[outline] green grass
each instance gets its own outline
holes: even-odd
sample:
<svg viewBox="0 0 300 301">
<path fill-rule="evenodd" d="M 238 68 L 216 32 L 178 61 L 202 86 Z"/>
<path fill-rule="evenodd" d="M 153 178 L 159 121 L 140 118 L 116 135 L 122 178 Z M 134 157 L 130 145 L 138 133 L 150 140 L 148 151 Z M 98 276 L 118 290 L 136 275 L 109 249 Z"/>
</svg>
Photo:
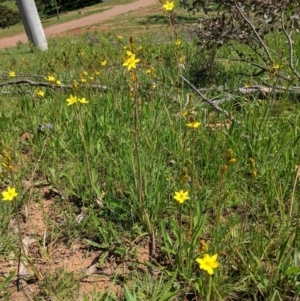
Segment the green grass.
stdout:
<svg viewBox="0 0 300 301">
<path fill-rule="evenodd" d="M 299 100 L 289 95 L 247 97 L 235 94 L 235 100 L 221 106 L 234 116 L 235 120 L 229 128 L 213 125 L 226 122 L 225 117 L 201 101 L 179 78 L 180 73 L 189 79 L 195 77 L 194 69 L 201 60 L 198 49 L 190 39 L 182 39 L 181 47 L 175 47 L 169 32 L 156 31 L 136 38 L 130 46 L 128 34 L 119 40 L 111 33 L 96 33 L 68 38 L 50 39 L 48 52 L 40 52 L 26 45 L 1 51 L 2 81 L 13 80 L 23 77 L 46 82 L 45 78 L 49 73 L 65 84 L 79 83 L 78 88 L 67 89 L 39 87 L 46 93 L 43 99 L 37 96 L 35 87 L 24 85 L 11 85 L 3 88 L 0 97 L 1 161 L 14 167 L 11 174 L 2 166 L 1 190 L 13 185 L 18 190 L 17 204 L 20 212 L 25 204 L 41 204 L 41 182 L 60 192 L 55 197 L 55 216 L 50 215 L 45 218 L 48 230 L 55 239 L 45 240 L 52 248 L 61 244 L 70 245 L 74 242 L 88 242 L 93 250 L 102 250 L 99 260 L 99 269 L 113 257 L 119 262 L 127 262 L 130 271 L 121 278 L 115 273 L 111 279 L 123 287 L 123 297 L 104 291 L 86 296 L 86 300 L 195 300 L 286 300 L 299 296 L 299 190 L 295 166 L 299 164 L 300 117 Z M 80 276 L 60 271 L 46 275 L 37 292 L 36 300 L 53 296 L 61 300 L 74 300 Z M 0 238 L 0 256 L 6 261 L 13 247 L 19 246 L 18 236 L 8 229 L 11 219 L 17 215 L 13 202 L 0 202 L 0 221 L 2 232 Z M 246 66 L 231 65 L 230 61 L 220 67 L 214 84 L 220 85 L 228 73 L 230 88 L 246 84 L 250 78 L 233 77 L 234 72 Z M 144 269 L 138 268 L 135 248 L 149 243 L 155 237 L 156 246 L 155 259 L 145 262 Z M 206 252 L 218 255 L 219 266 L 211 278 L 195 261 Z M 128 72 L 123 64 L 126 55 L 125 46 L 141 60 L 133 72 Z M 174 200 L 174 194 L 182 189 L 189 192 L 189 200 L 180 205 Z M 66 105 L 70 94 L 87 99 L 89 104 Z M 185 125 L 195 120 L 201 122 L 201 126 L 194 130 Z M 29 190 L 23 185 L 28 178 L 34 182 L 33 190 Z M 73 217 L 82 211 L 86 213 L 80 224 Z M 8 79 L 8 70 L 14 70 L 18 76 L 14 79 Z M 33 135 L 33 139 L 22 139 L 25 132 Z M 51 124 L 51 128 L 40 130 L 41 125 Z M 185 70 L 177 62 L 184 59 Z M 92 88 L 94 83 L 108 88 Z M 3 290 L 8 296 L 11 288 L 7 287 Z M 210 91 L 212 97 L 220 92 Z M 107 66 L 100 65 L 106 58 Z M 37 237 L 41 245 L 43 237 Z M 39 260 L 31 258 L 35 265 Z M 83 77 L 87 83 L 80 83 Z M 204 241 L 209 245 L 206 251 Z"/>
</svg>

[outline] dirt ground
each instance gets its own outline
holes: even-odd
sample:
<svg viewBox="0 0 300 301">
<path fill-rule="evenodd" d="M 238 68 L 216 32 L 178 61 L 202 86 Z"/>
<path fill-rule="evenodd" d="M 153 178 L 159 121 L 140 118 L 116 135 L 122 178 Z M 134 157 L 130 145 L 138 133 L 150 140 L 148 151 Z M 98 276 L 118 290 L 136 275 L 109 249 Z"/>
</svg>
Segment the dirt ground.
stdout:
<svg viewBox="0 0 300 301">
<path fill-rule="evenodd" d="M 39 202 L 31 201 L 22 214 L 21 228 L 23 243 L 27 251 L 27 255 L 33 263 L 41 277 L 39 282 L 30 264 L 24 263 L 23 273 L 26 280 L 18 284 L 16 275 L 5 290 L 9 290 L 10 294 L 9 300 L 32 301 L 38 296 L 42 300 L 59 300 L 74 301 L 89 300 L 93 293 L 106 293 L 110 295 L 122 296 L 122 279 L 130 274 L 132 259 L 135 263 L 135 268 L 146 270 L 144 263 L 149 260 L 148 243 L 145 239 L 134 243 L 128 242 L 128 249 L 135 256 L 121 257 L 113 252 L 92 248 L 87 243 L 76 240 L 69 246 L 55 237 L 51 237 L 51 228 L 58 223 L 63 225 L 64 219 L 61 213 L 57 212 L 55 202 L 56 193 L 48 186 L 38 188 L 43 200 Z M 0 275 L 6 277 L 12 272 L 20 276 L 20 263 L 15 253 L 11 252 L 8 259 L 0 255 Z M 18 233 L 17 221 L 12 219 L 9 226 L 9 232 Z M 73 217 L 80 224 L 80 214 Z M 58 299 L 56 295 L 58 286 L 61 292 Z M 68 297 L 67 290 L 71 291 L 72 299 Z M 3 296 L 0 290 L 0 301 Z M 89 296 L 87 300 L 83 298 Z"/>
<path fill-rule="evenodd" d="M 43 29 L 47 38 L 59 35 L 65 34 L 73 30 L 80 31 L 80 28 L 93 25 L 95 27 L 100 27 L 101 22 L 111 19 L 119 15 L 123 14 L 143 8 L 157 3 L 159 0 L 140 0 L 135 2 L 123 5 L 119 5 L 111 8 L 103 12 L 94 14 L 61 24 L 50 26 Z M 28 41 L 27 37 L 25 32 L 20 34 L 0 39 L 0 49 L 16 46 L 17 42 L 27 43 Z"/>
</svg>

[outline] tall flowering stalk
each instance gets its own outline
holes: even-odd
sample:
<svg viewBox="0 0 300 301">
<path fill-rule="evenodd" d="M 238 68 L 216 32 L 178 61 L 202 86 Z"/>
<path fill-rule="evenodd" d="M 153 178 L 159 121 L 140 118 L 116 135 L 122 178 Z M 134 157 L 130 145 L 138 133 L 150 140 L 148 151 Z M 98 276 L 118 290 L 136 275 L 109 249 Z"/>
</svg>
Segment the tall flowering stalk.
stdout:
<svg viewBox="0 0 300 301">
<path fill-rule="evenodd" d="M 150 235 L 150 257 L 154 257 L 155 253 L 155 234 L 150 221 L 149 216 L 147 212 L 144 200 L 143 189 L 143 180 L 141 163 L 139 147 L 139 122 L 140 124 L 139 115 L 139 111 L 138 88 L 138 78 L 136 70 L 138 64 L 142 61 L 138 58 L 134 52 L 134 41 L 133 37 L 130 37 L 130 42 L 131 50 L 126 52 L 126 55 L 123 63 L 123 67 L 125 67 L 130 74 L 130 80 L 133 84 L 132 91 L 133 91 L 134 109 L 134 143 L 136 159 L 137 167 L 137 172 L 138 176 L 137 181 L 137 197 L 143 220 L 144 223 Z"/>
<path fill-rule="evenodd" d="M 187 115 L 188 123 L 186 123 L 187 128 L 191 131 L 192 131 L 192 139 L 191 146 L 190 148 L 192 153 L 191 154 L 192 159 L 191 160 L 191 186 L 191 195 L 194 196 L 195 186 L 195 154 L 196 136 L 196 132 L 198 128 L 201 124 L 200 122 L 194 120 L 194 116 L 191 116 Z M 191 217 L 193 213 L 195 208 L 194 209 L 194 204 L 192 201 L 190 208 L 190 215 Z M 188 231 L 192 232 L 194 227 L 193 222 L 193 218 L 191 218 L 190 221 L 190 230 Z M 189 131 L 186 136 L 189 137 Z"/>
<path fill-rule="evenodd" d="M 23 265 L 25 260 L 31 267 L 39 281 L 43 280 L 43 275 L 39 272 L 30 259 L 26 254 L 26 250 L 24 248 L 20 223 L 18 203 L 18 196 L 19 194 L 16 189 L 16 185 L 14 175 L 14 169 L 12 164 L 12 160 L 8 152 L 4 150 L 2 153 L 3 160 L 2 165 L 2 175 L 8 178 L 13 186 L 8 186 L 6 190 L 1 193 L 2 197 L 2 201 L 7 202 L 12 202 L 15 208 L 17 225 L 18 229 L 18 233 L 21 251 L 18 251 L 16 248 L 12 247 L 13 251 L 19 258 L 19 262 L 22 262 Z"/>
<path fill-rule="evenodd" d="M 178 248 L 179 250 L 178 254 L 179 268 L 180 270 L 182 263 L 182 206 L 184 202 L 190 199 L 189 195 L 188 197 L 189 192 L 188 191 L 180 190 L 179 192 L 175 192 L 174 198 L 179 204 L 179 234 L 178 232 L 179 240 L 179 244 Z"/>
<path fill-rule="evenodd" d="M 73 82 L 73 89 L 74 93 L 70 95 L 70 97 L 66 99 L 67 103 L 67 106 L 75 105 L 76 106 L 76 110 L 77 116 L 79 123 L 79 128 L 82 141 L 84 148 L 86 162 L 87 168 L 87 172 L 89 179 L 91 190 L 94 190 L 94 187 L 92 177 L 92 173 L 89 160 L 88 151 L 84 135 L 84 127 L 82 118 L 82 114 L 80 106 L 83 105 L 90 103 L 87 101 L 85 97 L 79 98 L 79 97 L 75 95 L 77 91 L 77 82 Z M 86 71 L 82 71 L 82 73 L 84 72 Z"/>
</svg>

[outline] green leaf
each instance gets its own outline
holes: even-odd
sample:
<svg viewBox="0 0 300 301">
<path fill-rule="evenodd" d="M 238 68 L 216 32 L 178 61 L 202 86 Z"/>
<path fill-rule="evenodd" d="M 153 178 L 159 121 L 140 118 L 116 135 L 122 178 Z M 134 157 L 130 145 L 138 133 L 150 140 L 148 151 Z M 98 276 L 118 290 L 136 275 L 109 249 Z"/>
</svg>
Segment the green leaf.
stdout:
<svg viewBox="0 0 300 301">
<path fill-rule="evenodd" d="M 125 297 L 126 301 L 136 301 L 136 297 L 135 294 L 132 294 L 127 287 L 125 283 L 124 285 Z"/>
<path fill-rule="evenodd" d="M 287 275 L 297 274 L 300 273 L 300 268 L 296 267 L 297 266 L 293 266 L 288 269 L 287 270 L 285 273 Z"/>
<path fill-rule="evenodd" d="M 6 279 L 5 277 L 4 283 L 3 281 L 0 285 L 0 293 L 6 285 L 11 281 L 15 274 L 13 271 Z"/>
<path fill-rule="evenodd" d="M 102 249 L 108 248 L 109 246 L 109 244 L 108 243 L 104 243 L 100 244 L 90 240 L 86 239 L 85 240 L 86 242 L 92 246 Z"/>
</svg>

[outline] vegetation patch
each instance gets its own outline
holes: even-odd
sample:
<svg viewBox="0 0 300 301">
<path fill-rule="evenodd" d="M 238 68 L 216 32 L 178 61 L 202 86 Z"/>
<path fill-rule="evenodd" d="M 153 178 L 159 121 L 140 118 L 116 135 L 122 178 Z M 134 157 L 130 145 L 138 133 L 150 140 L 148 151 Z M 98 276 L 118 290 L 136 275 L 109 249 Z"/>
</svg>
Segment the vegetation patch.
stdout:
<svg viewBox="0 0 300 301">
<path fill-rule="evenodd" d="M 5 49 L 0 61 L 1 75 L 0 113 L 1 189 L 0 216 L 0 295 L 3 300 L 103 300 L 111 301 L 152 300 L 297 300 L 300 294 L 299 277 L 299 195 L 300 159 L 299 155 L 300 125 L 298 86 L 300 69 L 294 55 L 300 51 L 298 38 L 287 31 L 274 30 L 263 37 L 261 47 L 255 51 L 247 44 L 234 40 L 217 48 L 210 58 L 208 46 L 198 40 L 197 27 L 185 26 L 177 21 L 178 4 L 167 1 L 162 3 L 159 17 L 165 22 L 147 33 L 133 35 L 129 32 L 106 33 L 92 32 L 76 36 L 51 39 L 47 52 L 40 52 L 34 46 L 20 45 L 15 49 Z M 272 58 L 265 60 L 266 49 Z"/>
</svg>

